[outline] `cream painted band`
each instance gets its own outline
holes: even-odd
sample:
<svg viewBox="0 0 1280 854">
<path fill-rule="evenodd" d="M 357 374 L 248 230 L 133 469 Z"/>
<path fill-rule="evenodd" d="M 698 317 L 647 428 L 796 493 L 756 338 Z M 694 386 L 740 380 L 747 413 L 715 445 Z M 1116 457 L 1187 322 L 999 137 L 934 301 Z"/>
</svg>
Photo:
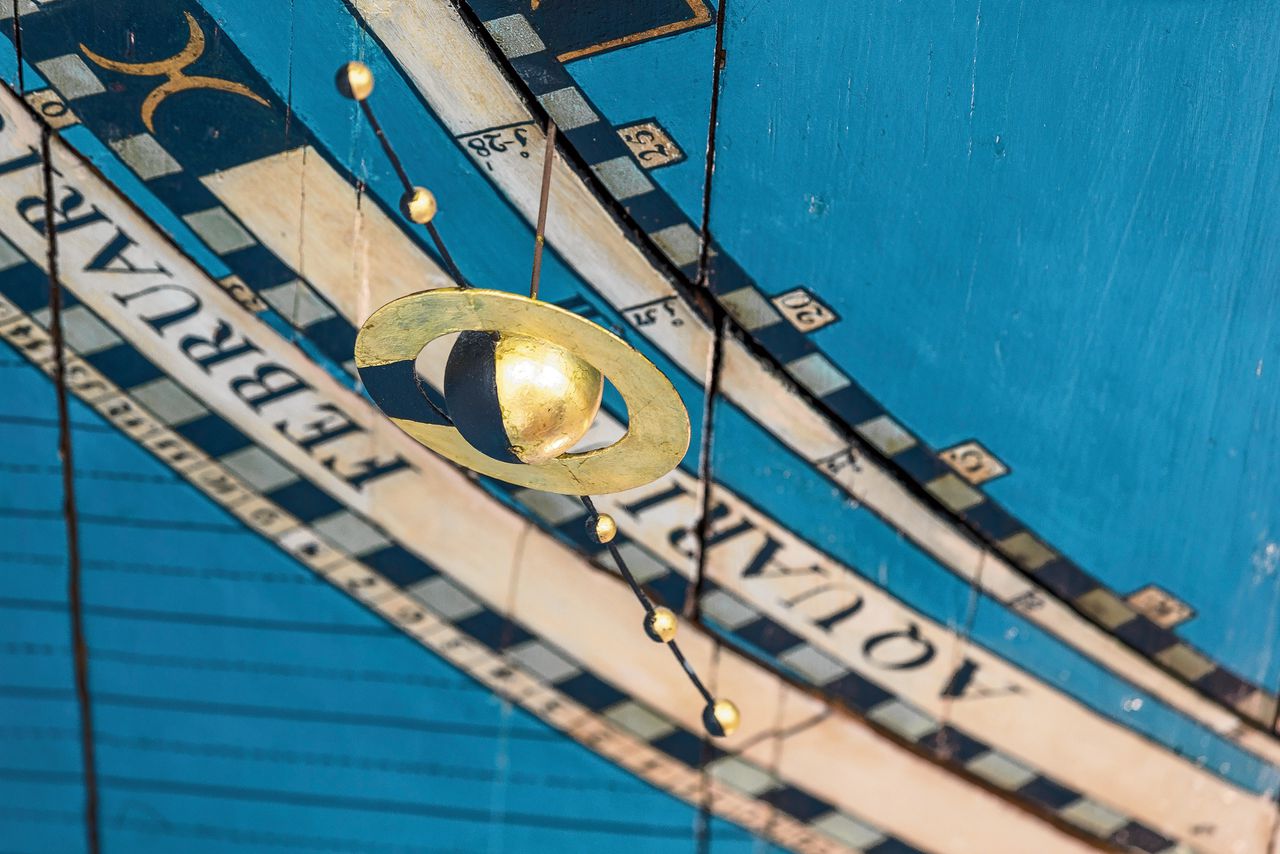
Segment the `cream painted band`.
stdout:
<svg viewBox="0 0 1280 854">
<path fill-rule="evenodd" d="M 445 334 L 466 331 L 499 331 L 554 342 L 581 356 L 610 380 L 626 402 L 629 421 L 626 434 L 610 447 L 561 456 L 542 464 L 517 464 L 498 461 L 473 448 L 454 427 L 392 417 L 394 423 L 418 441 L 462 466 L 511 483 L 562 494 L 591 495 L 619 492 L 646 484 L 670 472 L 681 460 L 690 442 L 690 425 L 684 405 L 668 379 L 647 358 L 624 341 L 591 321 L 553 305 L 508 292 L 480 289 L 445 288 L 419 292 L 396 299 L 379 309 L 364 323 L 357 336 L 355 354 L 357 367 L 364 368 L 414 360 L 427 343 Z"/>
</svg>

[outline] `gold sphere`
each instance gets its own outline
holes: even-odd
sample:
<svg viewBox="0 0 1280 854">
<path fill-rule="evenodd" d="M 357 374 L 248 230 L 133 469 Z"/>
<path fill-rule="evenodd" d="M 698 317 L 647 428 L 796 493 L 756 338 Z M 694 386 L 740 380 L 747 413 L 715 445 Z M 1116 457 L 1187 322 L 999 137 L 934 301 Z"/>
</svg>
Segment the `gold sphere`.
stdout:
<svg viewBox="0 0 1280 854">
<path fill-rule="evenodd" d="M 412 191 L 406 192 L 400 200 L 400 206 L 402 213 L 412 221 L 419 224 L 425 224 L 431 221 L 437 212 L 437 203 L 433 194 L 428 190 L 422 187 L 415 187 Z"/>
<path fill-rule="evenodd" d="M 476 449 L 496 459 L 533 465 L 549 462 L 570 450 L 587 433 L 598 411 L 603 391 L 603 376 L 592 365 L 559 344 L 507 332 L 463 332 L 454 345 L 446 365 L 444 391 L 450 418 L 463 437 Z"/>
<path fill-rule="evenodd" d="M 706 707 L 703 714 L 704 725 L 709 733 L 715 737 L 724 737 L 732 735 L 737 729 L 740 723 L 740 713 L 735 704 L 726 699 L 717 699 L 714 703 Z"/>
<path fill-rule="evenodd" d="M 591 427 L 599 408 L 603 392 L 603 376 L 591 365 L 560 345 L 519 335 L 502 334 L 495 348 L 495 371 L 498 401 L 513 453 L 525 464 L 539 464 L 560 456 L 576 444 Z"/>
<path fill-rule="evenodd" d="M 644 623 L 645 632 L 654 642 L 669 643 L 676 637 L 678 625 L 677 617 L 673 611 L 668 608 L 659 606 L 646 615 Z"/>
<path fill-rule="evenodd" d="M 340 94 L 344 97 L 358 101 L 362 101 L 369 97 L 374 87 L 374 78 L 370 69 L 363 63 L 356 61 L 345 63 L 338 71 L 336 77 L 336 84 Z"/>
<path fill-rule="evenodd" d="M 617 524 L 611 515 L 602 513 L 593 519 L 589 518 L 587 522 L 587 529 L 589 537 L 598 543 L 603 544 L 611 542 L 617 534 Z"/>
</svg>

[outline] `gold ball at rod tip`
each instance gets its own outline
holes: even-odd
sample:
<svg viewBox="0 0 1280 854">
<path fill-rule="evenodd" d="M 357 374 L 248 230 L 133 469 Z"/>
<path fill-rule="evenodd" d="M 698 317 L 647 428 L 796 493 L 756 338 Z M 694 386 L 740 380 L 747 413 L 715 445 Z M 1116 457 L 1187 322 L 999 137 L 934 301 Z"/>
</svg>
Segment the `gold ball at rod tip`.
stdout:
<svg viewBox="0 0 1280 854">
<path fill-rule="evenodd" d="M 676 636 L 678 625 L 678 621 L 674 612 L 668 608 L 659 606 L 645 616 L 644 627 L 646 633 L 653 641 L 661 643 L 670 643 Z"/>
<path fill-rule="evenodd" d="M 345 63 L 338 71 L 336 77 L 336 83 L 340 94 L 347 98 L 358 101 L 363 101 L 369 97 L 374 87 L 374 78 L 370 69 L 363 63 L 356 61 Z"/>
<path fill-rule="evenodd" d="M 706 707 L 703 717 L 704 725 L 710 734 L 715 737 L 724 737 L 731 736 L 738 728 L 741 720 L 739 710 L 732 701 L 725 699 L 717 699 L 714 703 Z"/>
<path fill-rule="evenodd" d="M 402 213 L 412 221 L 419 224 L 425 224 L 431 221 L 437 212 L 437 203 L 433 194 L 424 187 L 415 187 L 414 189 L 405 193 L 401 198 L 400 205 Z"/>
<path fill-rule="evenodd" d="M 616 521 L 609 514 L 601 513 L 593 519 L 589 518 L 587 522 L 587 528 L 590 538 L 601 545 L 611 542 L 615 537 L 617 533 Z"/>
</svg>

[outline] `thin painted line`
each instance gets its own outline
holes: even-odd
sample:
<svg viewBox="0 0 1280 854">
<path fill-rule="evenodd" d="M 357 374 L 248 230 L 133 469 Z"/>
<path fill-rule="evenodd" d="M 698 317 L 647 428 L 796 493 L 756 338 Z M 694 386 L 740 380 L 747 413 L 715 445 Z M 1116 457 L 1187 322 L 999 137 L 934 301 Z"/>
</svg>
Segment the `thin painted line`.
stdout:
<svg viewBox="0 0 1280 854">
<path fill-rule="evenodd" d="M 241 536 L 250 533 L 245 527 L 223 523 L 152 519 L 100 514 L 84 513 L 77 516 L 78 522 L 114 527 L 171 530 L 194 531 L 230 536 Z M 0 508 L 0 517 L 35 519 L 52 519 L 59 518 L 64 514 L 60 511 L 38 508 L 10 508 Z"/>
<path fill-rule="evenodd" d="M 339 795 L 202 783 L 182 780 L 106 775 L 103 782 L 113 789 L 173 794 L 259 803 L 265 802 L 301 806 L 312 806 L 348 811 L 422 816 L 451 821 L 488 823 L 492 818 L 491 812 L 454 805 L 364 797 L 346 793 Z M 578 833 L 595 833 L 636 837 L 678 838 L 687 833 L 685 826 L 594 819 L 577 816 L 516 812 L 504 813 L 504 819 L 513 825 L 563 830 Z M 20 768 L 0 768 L 0 778 L 38 783 L 58 784 L 71 782 L 71 775 L 60 771 Z"/>
<path fill-rule="evenodd" d="M 57 420 L 35 416 L 14 415 L 4 414 L 0 416 L 0 423 L 28 426 L 57 428 L 58 424 Z M 118 429 L 110 425 L 95 423 L 72 422 L 72 426 L 77 430 L 102 433 L 119 434 Z"/>
<path fill-rule="evenodd" d="M 212 579 L 249 583 L 281 583 L 309 586 L 324 584 L 323 579 L 310 572 L 275 572 L 263 570 L 231 569 L 220 567 L 195 566 L 82 558 L 82 565 L 86 571 L 163 576 L 175 578 Z M 20 564 L 42 566 L 62 565 L 62 556 L 43 553 L 0 551 L 0 564 Z"/>
<path fill-rule="evenodd" d="M 523 120 L 460 134 L 454 137 L 455 140 L 462 140 L 487 133 L 527 126 L 534 123 L 529 120 Z"/>
<path fill-rule="evenodd" d="M 612 791 L 628 796 L 667 798 L 669 794 L 631 778 L 610 780 L 603 777 L 569 776 L 550 773 L 544 774 L 514 771 L 509 774 L 492 769 L 459 764 L 396 758 L 382 758 L 346 753 L 284 747 L 250 746 L 243 743 L 196 741 L 105 732 L 99 730 L 96 735 L 99 743 L 125 750 L 183 756 L 217 757 L 248 763 L 357 769 L 400 775 L 489 782 L 504 778 L 515 785 L 576 791 Z M 61 741 L 75 736 L 76 731 L 70 728 L 35 726 L 0 727 L 0 738 L 16 741 Z"/>
<path fill-rule="evenodd" d="M 400 633 L 384 624 L 370 625 L 282 620 L 192 612 L 170 611 L 100 605 L 85 606 L 85 611 L 93 615 L 112 618 L 191 625 L 220 626 L 276 631 L 288 631 L 336 636 L 354 636 L 400 638 Z M 58 601 L 9 597 L 0 597 L 0 609 L 5 609 L 65 613 L 65 604 Z"/>
<path fill-rule="evenodd" d="M 124 470 L 78 468 L 73 471 L 77 478 L 153 484 L 175 484 L 179 482 L 173 475 L 155 475 Z M 62 465 L 53 465 L 30 463 L 0 463 L 0 471 L 20 475 L 46 475 L 61 474 Z"/>
<path fill-rule="evenodd" d="M 401 716 L 229 703 L 106 692 L 99 692 L 98 702 L 105 706 L 173 712 L 288 721 L 296 723 L 370 727 L 490 739 L 500 734 L 497 727 L 463 722 L 423 719 Z M 19 685 L 0 685 L 0 697 L 53 701 L 71 699 L 72 691 Z M 555 729 L 527 727 L 508 730 L 508 736 L 524 740 L 563 743 L 565 737 Z"/>
<path fill-rule="evenodd" d="M 579 49 L 560 54 L 555 58 L 561 63 L 649 40 L 683 31 L 706 23 L 710 16 L 704 2 L 700 0 L 684 0 L 695 17 L 659 26 L 634 34 L 617 38 Z"/>
<path fill-rule="evenodd" d="M 127 650 L 104 650 L 96 646 L 91 654 L 94 661 L 108 661 L 162 669 L 171 668 L 217 672 L 254 674 L 290 678 L 405 685 L 436 690 L 464 690 L 473 692 L 477 690 L 471 679 L 437 677 L 393 670 L 358 669 L 312 665 L 300 665 L 274 661 L 247 660 L 243 658 L 222 658 L 144 653 Z M 70 653 L 70 647 L 33 642 L 9 642 L 0 645 L 0 655 L 32 657 L 61 657 Z M 103 733 L 96 729 L 95 734 L 100 744 L 103 740 Z"/>
</svg>

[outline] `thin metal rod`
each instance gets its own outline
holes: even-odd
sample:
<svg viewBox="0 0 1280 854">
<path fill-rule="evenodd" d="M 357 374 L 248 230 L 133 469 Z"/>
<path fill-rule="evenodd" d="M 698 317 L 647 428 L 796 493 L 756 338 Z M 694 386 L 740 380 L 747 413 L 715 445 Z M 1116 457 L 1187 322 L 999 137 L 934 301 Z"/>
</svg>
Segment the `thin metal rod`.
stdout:
<svg viewBox="0 0 1280 854">
<path fill-rule="evenodd" d="M 644 608 L 647 614 L 652 614 L 655 608 L 651 600 L 638 583 L 615 546 L 610 541 L 606 546 L 622 575 L 630 587 L 634 595 Z M 666 644 L 694 686 L 702 696 L 708 705 L 714 704 L 715 699 L 697 675 L 695 670 L 685 657 L 674 640 Z M 579 498 L 588 511 L 593 523 L 600 515 L 590 497 L 584 495 Z"/>
<path fill-rule="evenodd" d="M 400 180 L 405 192 L 411 192 L 414 187 L 403 166 L 376 118 L 368 99 L 367 98 L 358 102 L 369 124 Z"/>
<path fill-rule="evenodd" d="M 699 513 L 695 526 L 696 558 L 694 579 L 689 586 L 689 593 L 685 607 L 686 616 L 696 621 L 700 619 L 702 598 L 705 588 L 708 542 L 710 534 L 713 499 L 713 461 L 715 420 L 722 370 L 726 316 L 717 308 L 707 376 L 704 386 L 704 402 L 698 463 Z"/>
<path fill-rule="evenodd" d="M 650 599 L 641 588 L 612 542 L 606 543 L 606 545 L 622 575 L 630 587 L 633 593 L 643 606 L 647 614 L 654 612 L 654 607 Z M 598 519 L 600 515 L 590 497 L 584 495 L 579 498 L 590 514 L 592 523 Z"/>
<path fill-rule="evenodd" d="M 557 128 L 553 121 L 548 119 L 538 215 L 535 236 L 535 243 L 530 288 L 530 299 L 537 299 L 542 265 L 542 257 L 545 240 L 544 234 L 555 149 L 555 143 Z"/>
<path fill-rule="evenodd" d="M 446 247 L 442 238 L 433 222 L 429 222 L 424 225 L 435 245 L 451 276 L 460 287 L 465 288 L 472 287 L 462 274 Z"/>
<path fill-rule="evenodd" d="M 397 175 L 406 194 L 413 192 L 415 188 L 395 151 L 377 119 L 368 98 L 358 102 L 364 115 Z M 427 222 L 425 227 L 450 275 L 460 287 L 470 287 L 450 254 L 433 222 Z"/>
<path fill-rule="evenodd" d="M 14 43 L 16 55 L 16 67 L 18 90 L 19 95 L 26 96 L 24 68 L 23 35 L 22 18 L 18 0 L 12 0 L 11 6 L 14 31 Z"/>
<path fill-rule="evenodd" d="M 54 352 L 54 377 L 58 422 L 58 450 L 62 467 L 63 510 L 68 561 L 68 597 L 75 687 L 80 719 L 80 737 L 85 795 L 84 816 L 87 847 L 90 854 L 97 854 L 101 851 L 94 731 L 88 669 L 88 653 L 84 623 L 80 551 L 68 398 L 62 317 L 62 289 L 59 280 L 53 181 L 50 146 L 51 130 L 45 127 L 41 139 L 45 199 L 44 220 L 47 244 L 51 344 Z"/>
<path fill-rule="evenodd" d="M 712 421 L 720 376 L 720 366 L 725 330 L 724 311 L 712 300 L 715 335 L 706 386 L 705 413 L 701 451 L 699 461 L 699 483 L 702 494 L 697 530 L 698 547 L 696 573 L 685 609 L 695 620 L 699 619 L 705 580 L 707 542 L 710 528 L 711 480 Z M 725 14 L 728 0 L 719 0 L 716 4 L 715 38 L 711 88 L 707 130 L 696 286 L 704 292 L 711 290 L 711 211 L 715 165 L 721 76 L 726 58 L 724 47 Z M 709 744 L 704 737 L 698 765 L 702 786 L 696 829 L 696 854 L 711 854 L 711 815 L 710 782 L 706 766 L 709 759 Z"/>
<path fill-rule="evenodd" d="M 672 641 L 668 644 L 673 654 L 705 701 L 709 705 L 714 703 L 714 698 L 697 675 L 692 666 L 686 659 L 675 641 Z"/>
<path fill-rule="evenodd" d="M 717 5 L 712 82 L 708 118 L 707 143 L 704 167 L 702 210 L 697 277 L 697 285 L 703 288 L 709 288 L 711 244 L 710 221 L 716 150 L 716 137 L 722 73 L 727 56 L 724 46 L 725 12 L 728 0 L 721 0 Z"/>
<path fill-rule="evenodd" d="M 610 542 L 607 547 L 621 573 L 644 608 L 647 614 L 653 613 L 655 608 L 648 596 L 642 590 L 622 559 L 617 548 Z"/>
</svg>

